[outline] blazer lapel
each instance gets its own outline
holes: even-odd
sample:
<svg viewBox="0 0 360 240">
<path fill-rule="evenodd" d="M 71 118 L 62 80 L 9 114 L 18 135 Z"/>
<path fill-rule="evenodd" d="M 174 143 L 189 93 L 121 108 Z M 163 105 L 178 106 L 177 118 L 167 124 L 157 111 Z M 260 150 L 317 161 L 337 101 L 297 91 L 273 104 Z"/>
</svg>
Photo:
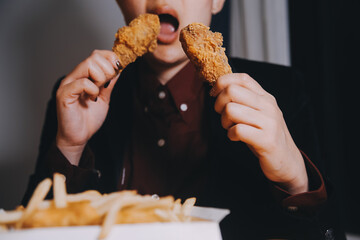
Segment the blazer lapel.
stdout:
<svg viewBox="0 0 360 240">
<path fill-rule="evenodd" d="M 108 116 L 104 123 L 104 127 L 108 141 L 109 146 L 105 149 L 110 152 L 104 154 L 108 157 L 105 161 L 110 161 L 103 167 L 108 172 L 107 177 L 102 185 L 106 188 L 105 191 L 113 191 L 117 190 L 118 185 L 122 173 L 124 152 L 129 143 L 131 138 L 132 120 L 133 91 L 135 79 L 137 77 L 136 64 L 135 63 L 128 66 L 122 73 L 112 92 Z"/>
</svg>

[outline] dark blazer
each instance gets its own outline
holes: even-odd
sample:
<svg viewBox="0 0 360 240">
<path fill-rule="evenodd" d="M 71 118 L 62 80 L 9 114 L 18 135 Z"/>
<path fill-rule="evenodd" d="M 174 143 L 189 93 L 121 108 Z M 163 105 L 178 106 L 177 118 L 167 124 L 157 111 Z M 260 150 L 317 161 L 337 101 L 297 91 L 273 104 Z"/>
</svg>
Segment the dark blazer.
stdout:
<svg viewBox="0 0 360 240">
<path fill-rule="evenodd" d="M 345 239 L 342 231 L 337 221 L 337 205 L 332 193 L 331 184 L 324 180 L 328 197 L 327 202 L 321 206 L 309 207 L 303 205 L 307 198 L 306 194 L 294 201 L 299 205 L 286 208 L 281 200 L 277 200 L 273 196 L 272 184 L 266 179 L 261 170 L 257 159 L 244 143 L 230 141 L 227 137 L 227 132 L 222 128 L 219 115 L 213 109 L 215 99 L 206 94 L 205 104 L 206 112 L 204 127 L 209 136 L 208 170 L 211 174 L 207 185 L 204 189 L 203 198 L 199 199 L 198 205 L 226 208 L 231 209 L 231 214 L 222 221 L 221 228 L 224 239 L 259 239 L 276 238 L 299 239 L 333 239 L 325 236 L 337 236 L 337 239 Z M 55 96 L 59 83 L 55 86 L 52 98 L 49 102 L 40 144 L 40 149 L 35 172 L 30 178 L 29 186 L 22 203 L 26 204 L 38 182 L 47 177 L 51 177 L 53 172 L 60 172 L 66 175 L 68 192 L 77 192 L 89 189 L 97 189 L 102 192 L 111 192 L 116 191 L 122 169 L 122 158 L 131 133 L 132 118 L 132 91 L 138 71 L 138 66 L 136 62 L 127 67 L 123 72 L 113 91 L 108 115 L 103 125 L 89 142 L 80 161 L 79 167 L 71 166 L 54 144 L 57 128 Z M 231 58 L 230 63 L 234 72 L 245 72 L 258 81 L 265 90 L 274 95 L 283 114 L 291 134 L 298 147 L 307 154 L 313 163 L 321 170 L 322 166 L 317 138 L 309 98 L 304 92 L 304 86 L 300 75 L 288 67 L 239 59 Z M 311 188 L 316 189 L 320 183 L 319 179 L 310 175 Z M 308 172 L 313 170 L 307 161 Z"/>
</svg>

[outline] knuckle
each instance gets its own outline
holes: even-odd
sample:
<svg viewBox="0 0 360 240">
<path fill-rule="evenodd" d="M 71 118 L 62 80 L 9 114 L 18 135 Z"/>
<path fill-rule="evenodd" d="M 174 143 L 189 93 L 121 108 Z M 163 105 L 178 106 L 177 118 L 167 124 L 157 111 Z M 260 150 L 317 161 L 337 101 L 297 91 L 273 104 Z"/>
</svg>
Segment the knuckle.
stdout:
<svg viewBox="0 0 360 240">
<path fill-rule="evenodd" d="M 82 85 L 87 85 L 88 83 L 87 84 L 87 79 L 81 78 L 83 79 L 80 79 L 76 80 L 76 83 Z"/>
<path fill-rule="evenodd" d="M 63 93 L 63 92 L 62 88 L 59 88 L 56 92 L 56 99 L 59 99 L 57 100 L 62 99 Z"/>
<path fill-rule="evenodd" d="M 276 103 L 271 103 L 268 108 L 270 112 L 273 116 L 282 117 L 283 115 L 282 111 L 281 110 Z"/>
<path fill-rule="evenodd" d="M 94 49 L 91 54 L 91 56 L 95 56 L 100 54 L 100 50 L 96 49 Z"/>
<path fill-rule="evenodd" d="M 270 100 L 272 103 L 277 105 L 277 101 L 274 95 L 273 95 L 269 93 L 267 95 Z"/>
<path fill-rule="evenodd" d="M 250 75 L 246 73 L 240 73 L 240 77 L 239 77 L 241 84 L 242 85 L 248 88 L 252 88 L 253 84 L 254 85 L 253 81 L 254 81 Z"/>
<path fill-rule="evenodd" d="M 247 73 L 239 73 L 241 79 L 245 81 L 248 81 L 250 77 L 251 76 Z"/>
<path fill-rule="evenodd" d="M 231 103 L 229 103 L 225 105 L 224 114 L 227 116 L 231 115 L 233 111 L 233 107 Z"/>
<path fill-rule="evenodd" d="M 224 89 L 225 85 L 224 87 L 224 82 L 222 77 L 220 77 L 216 82 L 214 86 L 216 89 L 220 90 Z"/>
<path fill-rule="evenodd" d="M 234 96 L 236 95 L 238 90 L 236 85 L 233 84 L 229 85 L 226 89 L 226 94 L 230 96 Z"/>
<path fill-rule="evenodd" d="M 93 65 L 93 61 L 91 55 L 90 57 L 84 60 L 85 65 L 87 68 L 91 68 Z"/>
<path fill-rule="evenodd" d="M 231 102 L 227 104 L 225 109 L 226 115 L 233 119 L 235 114 L 237 115 L 241 115 L 242 114 L 242 110 L 241 106 L 240 106 L 236 103 Z"/>
<path fill-rule="evenodd" d="M 235 135 L 237 139 L 240 139 L 241 136 L 244 128 L 243 129 L 243 125 L 239 124 L 238 123 L 235 127 Z"/>
<path fill-rule="evenodd" d="M 245 85 L 249 83 L 251 78 L 249 75 L 250 74 L 244 73 L 240 73 L 239 76 L 240 81 L 242 81 Z"/>
</svg>

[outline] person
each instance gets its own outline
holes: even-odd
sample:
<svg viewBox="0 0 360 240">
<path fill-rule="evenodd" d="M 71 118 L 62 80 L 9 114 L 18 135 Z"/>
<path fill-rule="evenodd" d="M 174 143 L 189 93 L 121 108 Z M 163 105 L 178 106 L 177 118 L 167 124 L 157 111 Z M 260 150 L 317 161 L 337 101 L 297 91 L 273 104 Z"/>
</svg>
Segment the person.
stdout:
<svg viewBox="0 0 360 240">
<path fill-rule="evenodd" d="M 27 203 L 35 187 L 40 181 L 56 172 L 65 174 L 68 192 L 78 192 L 90 189 L 96 189 L 104 193 L 133 188 L 142 194 L 172 195 L 177 198 L 197 197 L 197 205 L 231 209 L 231 214 L 220 223 L 223 239 L 259 239 L 278 238 L 301 239 L 326 239 L 337 233 L 336 225 L 320 219 L 321 212 L 333 213 L 326 207 L 331 197 L 331 186 L 319 171 L 320 159 L 309 99 L 303 92 L 304 88 L 299 73 L 288 67 L 233 58 L 228 59 L 234 73 L 219 77 L 209 96 L 210 86 L 199 78 L 194 67 L 187 58 L 178 39 L 180 29 L 193 22 L 200 22 L 209 26 L 213 15 L 221 10 L 225 0 L 117 0 L 127 23 L 142 13 L 157 13 L 162 23 L 156 50 L 145 55 L 119 73 L 117 56 L 109 50 L 96 50 L 56 84 L 47 111 L 35 173 L 31 177 L 23 202 Z"/>
</svg>

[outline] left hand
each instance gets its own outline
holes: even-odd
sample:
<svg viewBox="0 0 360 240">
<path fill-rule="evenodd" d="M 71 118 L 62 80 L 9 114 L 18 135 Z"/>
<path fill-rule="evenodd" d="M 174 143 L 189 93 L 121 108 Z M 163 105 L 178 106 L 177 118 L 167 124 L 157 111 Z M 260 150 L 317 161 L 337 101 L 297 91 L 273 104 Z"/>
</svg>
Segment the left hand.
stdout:
<svg viewBox="0 0 360 240">
<path fill-rule="evenodd" d="M 289 132 L 281 111 L 278 106 L 275 98 L 267 92 L 253 79 L 248 75 L 244 73 L 234 73 L 220 77 L 214 86 L 211 93 L 215 97 L 217 97 L 215 104 L 215 111 L 221 114 L 221 121 L 222 125 L 228 132 L 229 139 L 233 141 L 244 141 L 259 160 L 261 168 L 267 178 L 286 190 L 291 194 L 295 194 L 308 191 L 308 180 L 304 161 L 300 152 L 293 140 Z"/>
</svg>

